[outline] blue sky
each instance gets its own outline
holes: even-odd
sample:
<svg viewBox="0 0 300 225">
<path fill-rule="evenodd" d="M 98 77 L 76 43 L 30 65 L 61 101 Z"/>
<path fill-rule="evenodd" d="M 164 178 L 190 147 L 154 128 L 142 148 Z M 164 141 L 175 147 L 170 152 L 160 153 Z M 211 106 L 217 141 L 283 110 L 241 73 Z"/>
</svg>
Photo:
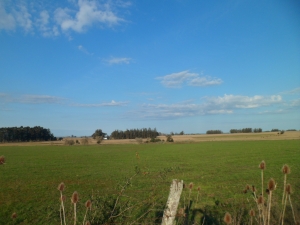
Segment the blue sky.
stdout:
<svg viewBox="0 0 300 225">
<path fill-rule="evenodd" d="M 284 129 L 300 129 L 300 1 L 254 0 L 203 1 L 199 0 L 110 0 L 106 1 L 82 0 L 47 1 L 11 0 L 0 0 L 0 127 L 25 126 L 42 126 L 51 130 L 56 136 L 75 135 L 90 135 L 98 128 L 109 134 L 116 129 L 120 130 L 149 127 L 164 132 L 204 133 L 208 130 L 217 129 L 227 132 L 231 129 L 236 129 L 248 127 L 269 130 L 273 128 Z"/>
</svg>

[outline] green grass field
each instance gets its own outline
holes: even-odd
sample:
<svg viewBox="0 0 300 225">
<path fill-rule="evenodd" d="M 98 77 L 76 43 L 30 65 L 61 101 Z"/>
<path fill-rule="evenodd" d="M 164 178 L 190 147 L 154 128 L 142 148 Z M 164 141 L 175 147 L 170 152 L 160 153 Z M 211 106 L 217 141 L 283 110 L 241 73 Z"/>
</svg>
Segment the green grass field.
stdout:
<svg viewBox="0 0 300 225">
<path fill-rule="evenodd" d="M 208 142 L 185 144 L 159 144 L 84 146 L 0 146 L 0 155 L 4 155 L 7 164 L 0 166 L 0 224 L 13 224 L 10 216 L 15 211 L 18 215 L 17 224 L 59 224 L 59 192 L 56 188 L 60 182 L 64 182 L 66 186 L 66 193 L 68 203 L 73 191 L 78 191 L 82 206 L 92 193 L 99 191 L 99 194 L 116 193 L 115 188 L 118 182 L 134 173 L 134 168 L 137 164 L 143 172 L 148 171 L 146 175 L 141 174 L 134 180 L 130 192 L 136 196 L 145 196 L 153 182 L 158 182 L 166 201 L 170 184 L 173 178 L 182 179 L 187 183 L 194 182 L 196 188 L 201 185 L 201 200 L 195 207 L 200 209 L 210 205 L 214 205 L 215 201 L 225 202 L 240 201 L 250 196 L 242 193 L 246 185 L 255 185 L 260 193 L 261 178 L 258 166 L 261 161 L 265 160 L 267 167 L 265 174 L 265 184 L 272 176 L 278 184 L 274 194 L 279 202 L 282 193 L 283 177 L 281 169 L 284 164 L 288 164 L 291 168 L 291 174 L 287 177 L 294 191 L 292 198 L 296 212 L 300 213 L 300 140 L 290 140 L 286 141 L 242 141 Z M 161 182 L 158 174 L 166 168 L 178 168 L 168 173 L 165 181 Z M 136 159 L 136 152 L 139 152 L 140 160 Z"/>
</svg>

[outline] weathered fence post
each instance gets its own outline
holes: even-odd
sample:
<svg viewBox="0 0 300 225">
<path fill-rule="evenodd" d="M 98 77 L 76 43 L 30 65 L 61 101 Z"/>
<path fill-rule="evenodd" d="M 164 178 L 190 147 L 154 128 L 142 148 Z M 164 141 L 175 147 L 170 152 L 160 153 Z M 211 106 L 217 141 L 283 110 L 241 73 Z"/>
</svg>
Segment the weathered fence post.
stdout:
<svg viewBox="0 0 300 225">
<path fill-rule="evenodd" d="M 172 183 L 170 187 L 170 191 L 166 206 L 165 210 L 164 211 L 162 222 L 162 225 L 173 225 L 177 212 L 178 205 L 180 200 L 181 192 L 182 194 L 183 184 L 183 180 L 181 180 L 173 179 Z"/>
</svg>

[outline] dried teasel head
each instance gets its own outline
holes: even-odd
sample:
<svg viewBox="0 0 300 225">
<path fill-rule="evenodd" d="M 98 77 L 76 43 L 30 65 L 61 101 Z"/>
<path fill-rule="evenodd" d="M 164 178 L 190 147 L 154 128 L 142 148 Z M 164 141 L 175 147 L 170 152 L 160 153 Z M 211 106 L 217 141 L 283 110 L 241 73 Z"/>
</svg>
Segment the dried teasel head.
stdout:
<svg viewBox="0 0 300 225">
<path fill-rule="evenodd" d="M 194 185 L 192 181 L 189 185 L 189 188 L 190 190 L 194 188 L 193 187 Z"/>
<path fill-rule="evenodd" d="M 250 190 L 250 186 L 248 185 L 246 185 L 246 190 Z"/>
<path fill-rule="evenodd" d="M 266 189 L 266 194 L 270 195 L 268 194 L 270 194 L 270 190 L 268 189 Z"/>
<path fill-rule="evenodd" d="M 232 223 L 232 217 L 231 216 L 227 211 L 224 217 L 224 221 L 227 225 Z"/>
<path fill-rule="evenodd" d="M 247 193 L 247 189 L 244 189 L 243 192 L 244 193 L 246 194 Z"/>
<path fill-rule="evenodd" d="M 255 216 L 255 212 L 252 208 L 249 212 L 249 214 L 252 218 L 253 217 Z"/>
<path fill-rule="evenodd" d="M 285 164 L 282 169 L 282 172 L 285 174 L 289 174 L 290 173 L 290 169 L 288 165 L 286 164 Z"/>
<path fill-rule="evenodd" d="M 285 191 L 289 196 L 291 193 L 291 185 L 289 184 L 287 184 L 285 190 Z"/>
<path fill-rule="evenodd" d="M 252 192 L 256 192 L 256 189 L 254 185 L 252 185 Z"/>
<path fill-rule="evenodd" d="M 264 199 L 263 196 L 260 195 L 257 200 L 257 204 L 263 204 L 264 203 Z"/>
<path fill-rule="evenodd" d="M 259 164 L 259 168 L 262 170 L 265 170 L 266 166 L 266 164 L 264 160 Z"/>
<path fill-rule="evenodd" d="M 12 219 L 16 219 L 17 217 L 17 216 L 16 212 L 14 212 L 11 217 Z"/>
<path fill-rule="evenodd" d="M 63 191 L 64 191 L 65 186 L 63 182 L 61 182 L 58 187 L 58 190 L 62 192 Z"/>
<path fill-rule="evenodd" d="M 0 156 L 0 165 L 5 164 L 5 158 L 2 154 L 2 156 Z"/>
<path fill-rule="evenodd" d="M 197 189 L 198 192 L 201 191 L 201 187 L 199 185 Z"/>
<path fill-rule="evenodd" d="M 275 190 L 276 186 L 275 181 L 272 177 L 269 181 L 268 186 L 269 191 L 271 191 Z"/>
<path fill-rule="evenodd" d="M 86 200 L 85 207 L 91 209 L 92 203 L 89 199 L 87 202 Z"/>
<path fill-rule="evenodd" d="M 88 221 L 86 221 L 85 225 L 90 225 L 90 222 Z"/>
<path fill-rule="evenodd" d="M 76 204 L 77 203 L 79 199 L 77 191 L 75 191 L 72 195 L 72 196 L 71 200 L 73 204 Z"/>
</svg>

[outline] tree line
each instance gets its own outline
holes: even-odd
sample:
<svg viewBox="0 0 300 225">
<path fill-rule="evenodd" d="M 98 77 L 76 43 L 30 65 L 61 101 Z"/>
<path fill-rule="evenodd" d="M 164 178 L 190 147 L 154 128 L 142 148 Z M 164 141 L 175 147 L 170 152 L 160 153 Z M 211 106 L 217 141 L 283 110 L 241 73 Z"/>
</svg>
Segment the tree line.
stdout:
<svg viewBox="0 0 300 225">
<path fill-rule="evenodd" d="M 221 134 L 224 133 L 220 130 L 209 130 L 205 133 L 208 134 Z"/>
<path fill-rule="evenodd" d="M 230 133 L 250 133 L 255 132 L 253 133 L 258 133 L 262 132 L 262 129 L 260 128 L 253 128 L 255 129 L 249 128 L 245 128 L 241 129 L 232 129 L 231 128 Z"/>
<path fill-rule="evenodd" d="M 156 129 L 156 128 L 153 129 L 149 128 L 144 128 L 142 129 L 132 129 L 128 130 L 128 129 L 124 131 L 118 130 L 113 131 L 110 136 L 110 139 L 127 139 L 144 138 L 156 138 L 159 134 Z"/>
<path fill-rule="evenodd" d="M 56 140 L 56 137 L 54 137 L 50 130 L 39 126 L 31 127 L 26 127 L 20 126 L 22 127 L 8 127 L 0 128 L 0 142 L 18 142 L 39 141 L 43 141 Z"/>
</svg>

